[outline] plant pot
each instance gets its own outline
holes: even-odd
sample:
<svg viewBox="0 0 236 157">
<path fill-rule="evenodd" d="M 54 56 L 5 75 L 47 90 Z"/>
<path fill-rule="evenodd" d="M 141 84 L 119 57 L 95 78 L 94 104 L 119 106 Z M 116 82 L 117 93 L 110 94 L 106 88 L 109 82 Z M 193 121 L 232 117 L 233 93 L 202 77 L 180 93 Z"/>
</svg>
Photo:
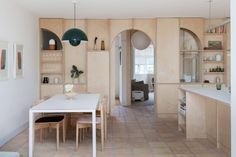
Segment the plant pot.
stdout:
<svg viewBox="0 0 236 157">
<path fill-rule="evenodd" d="M 72 78 L 72 83 L 74 84 L 78 84 L 79 82 L 79 78 Z"/>
</svg>

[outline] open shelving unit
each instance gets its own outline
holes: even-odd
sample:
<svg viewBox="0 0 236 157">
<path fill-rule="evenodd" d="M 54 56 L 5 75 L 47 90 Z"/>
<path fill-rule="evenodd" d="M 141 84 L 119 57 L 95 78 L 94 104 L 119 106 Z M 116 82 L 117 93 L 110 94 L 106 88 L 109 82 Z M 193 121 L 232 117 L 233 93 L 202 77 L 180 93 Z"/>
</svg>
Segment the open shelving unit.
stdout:
<svg viewBox="0 0 236 157">
<path fill-rule="evenodd" d="M 225 51 L 226 53 L 225 46 L 225 40 L 224 42 L 225 36 L 225 28 L 217 29 L 219 28 L 214 28 L 215 30 L 210 33 L 208 33 L 212 31 L 208 31 L 208 32 L 204 34 L 204 46 L 205 48 L 202 53 L 202 79 L 203 83 L 205 80 L 209 81 L 209 83 L 216 83 L 216 78 L 219 78 L 221 82 L 221 83 L 225 83 L 225 78 L 224 74 L 225 66 Z M 209 41 L 221 42 L 221 47 L 217 48 L 209 48 Z M 218 60 L 216 59 L 216 56 L 220 57 L 222 59 Z M 217 30 L 221 30 L 222 31 L 217 31 Z"/>
<path fill-rule="evenodd" d="M 42 98 L 54 95 L 54 94 L 63 93 L 63 88 L 65 80 L 64 71 L 64 58 L 65 58 L 64 54 L 63 45 L 60 39 L 61 38 L 62 30 L 61 20 L 60 19 L 52 20 L 49 22 L 48 21 L 44 19 L 40 19 L 40 50 L 40 97 Z M 49 46 L 49 41 L 50 39 L 54 39 L 55 43 L 55 49 L 50 49 Z M 58 26 L 61 25 L 60 27 L 56 27 L 54 26 Z M 46 77 L 47 81 L 44 81 Z"/>
</svg>

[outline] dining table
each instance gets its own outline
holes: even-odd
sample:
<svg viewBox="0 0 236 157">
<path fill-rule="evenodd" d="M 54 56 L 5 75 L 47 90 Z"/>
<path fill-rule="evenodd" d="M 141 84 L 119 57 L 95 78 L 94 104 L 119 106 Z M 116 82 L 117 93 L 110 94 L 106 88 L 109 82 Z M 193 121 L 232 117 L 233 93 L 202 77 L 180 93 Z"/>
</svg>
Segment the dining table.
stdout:
<svg viewBox="0 0 236 157">
<path fill-rule="evenodd" d="M 29 114 L 29 157 L 33 157 L 34 155 L 34 133 L 35 135 L 34 125 L 35 121 L 34 116 L 37 113 L 92 113 L 92 157 L 96 157 L 96 110 L 98 106 L 100 97 L 100 94 L 77 94 L 73 99 L 69 99 L 66 95 L 62 94 L 58 94 L 46 100 L 31 108 L 30 107 Z"/>
</svg>

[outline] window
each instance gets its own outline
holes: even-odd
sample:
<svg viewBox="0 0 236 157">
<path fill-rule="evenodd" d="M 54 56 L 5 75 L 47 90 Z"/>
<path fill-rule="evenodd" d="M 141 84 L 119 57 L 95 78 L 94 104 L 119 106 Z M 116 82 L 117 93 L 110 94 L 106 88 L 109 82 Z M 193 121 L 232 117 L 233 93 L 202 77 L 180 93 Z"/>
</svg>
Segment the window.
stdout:
<svg viewBox="0 0 236 157">
<path fill-rule="evenodd" d="M 198 38 L 195 34 L 190 31 L 185 29 L 181 29 L 180 32 L 180 73 L 181 79 L 180 77 L 181 82 L 200 82 L 200 52 L 199 54 L 200 46 L 199 42 L 200 43 Z"/>
<path fill-rule="evenodd" d="M 151 45 L 147 48 L 143 50 L 139 50 L 134 48 L 134 52 L 135 60 L 134 58 L 135 68 L 135 74 L 154 74 L 154 49 L 152 44 L 149 44 Z"/>
</svg>

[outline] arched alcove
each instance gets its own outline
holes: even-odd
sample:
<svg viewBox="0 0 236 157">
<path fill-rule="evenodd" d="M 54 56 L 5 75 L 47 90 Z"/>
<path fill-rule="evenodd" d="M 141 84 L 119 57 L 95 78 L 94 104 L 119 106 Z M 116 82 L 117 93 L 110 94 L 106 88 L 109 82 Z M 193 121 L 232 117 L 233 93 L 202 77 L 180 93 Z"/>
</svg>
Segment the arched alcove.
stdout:
<svg viewBox="0 0 236 157">
<path fill-rule="evenodd" d="M 63 49 L 61 41 L 59 37 L 54 33 L 49 30 L 45 29 L 41 29 L 41 35 L 42 45 L 41 45 L 43 50 L 48 50 L 49 45 L 49 41 L 50 39 L 54 39 L 56 44 L 56 50 L 61 50 Z"/>
<path fill-rule="evenodd" d="M 180 31 L 180 81 L 183 82 L 200 82 L 201 78 L 200 73 L 200 60 L 201 44 L 199 39 L 196 34 L 189 30 L 184 28 L 181 28 Z"/>
</svg>

